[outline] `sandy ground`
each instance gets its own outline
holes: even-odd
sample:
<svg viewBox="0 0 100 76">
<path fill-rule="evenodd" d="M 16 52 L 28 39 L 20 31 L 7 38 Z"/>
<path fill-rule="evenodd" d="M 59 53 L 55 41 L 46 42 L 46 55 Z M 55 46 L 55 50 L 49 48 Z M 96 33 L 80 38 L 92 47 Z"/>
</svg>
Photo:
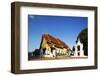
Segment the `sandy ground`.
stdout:
<svg viewBox="0 0 100 76">
<path fill-rule="evenodd" d="M 58 56 L 54 58 L 50 58 L 38 57 L 33 58 L 30 60 L 53 60 L 66 59 L 87 59 L 89 57 L 72 57 L 62 56 Z"/>
</svg>

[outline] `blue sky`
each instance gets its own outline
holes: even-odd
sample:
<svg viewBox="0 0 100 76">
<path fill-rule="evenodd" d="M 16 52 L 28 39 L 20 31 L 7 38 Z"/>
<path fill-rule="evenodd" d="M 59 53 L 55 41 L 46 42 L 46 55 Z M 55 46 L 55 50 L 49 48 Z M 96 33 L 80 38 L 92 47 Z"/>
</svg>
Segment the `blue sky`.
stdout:
<svg viewBox="0 0 100 76">
<path fill-rule="evenodd" d="M 77 37 L 79 33 L 80 31 L 81 33 L 81 30 L 88 27 L 87 24 L 88 26 L 88 18 L 86 17 L 75 17 L 71 16 L 73 17 L 69 16 L 53 16 L 37 15 L 28 15 L 28 40 L 29 48 L 28 46 L 29 52 L 31 52 L 35 50 L 33 49 L 37 49 L 39 48 L 42 36 L 42 34 L 47 33 L 62 40 L 63 41 L 71 48 L 72 48 L 72 47 L 75 43 Z"/>
</svg>

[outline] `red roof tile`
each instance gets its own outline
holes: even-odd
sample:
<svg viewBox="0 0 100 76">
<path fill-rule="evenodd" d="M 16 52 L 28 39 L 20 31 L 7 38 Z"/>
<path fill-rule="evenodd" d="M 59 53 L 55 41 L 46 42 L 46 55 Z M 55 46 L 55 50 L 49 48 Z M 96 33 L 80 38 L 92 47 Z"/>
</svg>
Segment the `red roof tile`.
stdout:
<svg viewBox="0 0 100 76">
<path fill-rule="evenodd" d="M 69 48 L 68 45 L 67 45 L 62 41 L 59 39 L 52 36 L 48 34 L 43 34 L 42 38 L 46 38 L 44 39 L 46 40 L 48 45 L 51 46 L 54 44 L 56 47 L 61 47 L 59 48 L 63 47 L 61 48 L 65 47 L 63 48 Z"/>
</svg>

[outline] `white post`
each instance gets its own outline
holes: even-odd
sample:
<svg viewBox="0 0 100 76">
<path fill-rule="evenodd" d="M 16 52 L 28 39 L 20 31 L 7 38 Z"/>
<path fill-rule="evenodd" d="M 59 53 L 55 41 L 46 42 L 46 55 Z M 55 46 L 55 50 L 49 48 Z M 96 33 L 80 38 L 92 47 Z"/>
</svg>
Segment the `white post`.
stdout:
<svg viewBox="0 0 100 76">
<path fill-rule="evenodd" d="M 77 56 L 77 52 L 78 54 L 77 49 L 77 44 L 75 47 L 75 51 L 74 56 Z"/>
<path fill-rule="evenodd" d="M 80 56 L 84 56 L 83 45 L 84 44 L 81 44 L 80 51 Z"/>
</svg>

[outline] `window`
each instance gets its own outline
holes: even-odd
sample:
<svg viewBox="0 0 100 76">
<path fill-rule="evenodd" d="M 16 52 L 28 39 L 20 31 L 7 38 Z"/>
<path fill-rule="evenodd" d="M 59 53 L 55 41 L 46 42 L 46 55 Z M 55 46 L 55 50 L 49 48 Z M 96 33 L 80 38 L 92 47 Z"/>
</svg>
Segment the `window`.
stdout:
<svg viewBox="0 0 100 76">
<path fill-rule="evenodd" d="M 45 54 L 46 48 L 43 48 L 43 54 Z"/>
<path fill-rule="evenodd" d="M 53 53 L 54 48 L 52 46 L 51 49 L 51 53 Z"/>
<path fill-rule="evenodd" d="M 53 53 L 53 50 L 51 50 L 51 53 Z"/>
<path fill-rule="evenodd" d="M 78 53 L 78 57 L 80 55 L 79 51 Z"/>
<path fill-rule="evenodd" d="M 75 51 L 75 47 L 73 47 L 73 51 Z"/>
<path fill-rule="evenodd" d="M 80 46 L 78 44 L 77 48 L 79 52 L 80 50 Z"/>
</svg>

